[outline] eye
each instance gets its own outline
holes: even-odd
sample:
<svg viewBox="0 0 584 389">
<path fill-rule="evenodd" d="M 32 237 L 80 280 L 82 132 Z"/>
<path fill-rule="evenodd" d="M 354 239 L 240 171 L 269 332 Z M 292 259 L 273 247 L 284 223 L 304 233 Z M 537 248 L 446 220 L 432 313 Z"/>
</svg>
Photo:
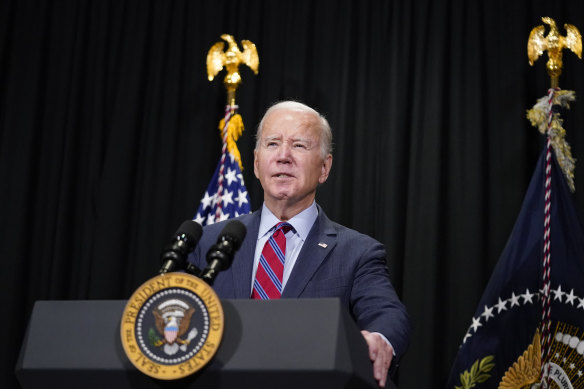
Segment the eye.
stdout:
<svg viewBox="0 0 584 389">
<path fill-rule="evenodd" d="M 299 142 L 295 142 L 293 145 L 294 148 L 300 149 L 304 149 L 304 150 L 308 149 L 308 145 L 305 143 Z"/>
</svg>

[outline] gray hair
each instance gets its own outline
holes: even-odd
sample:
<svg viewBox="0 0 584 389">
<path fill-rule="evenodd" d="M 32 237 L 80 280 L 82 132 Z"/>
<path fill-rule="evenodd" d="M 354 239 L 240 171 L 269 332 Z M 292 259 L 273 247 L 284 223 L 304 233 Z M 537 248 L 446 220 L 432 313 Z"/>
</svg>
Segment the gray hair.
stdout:
<svg viewBox="0 0 584 389">
<path fill-rule="evenodd" d="M 275 104 L 268 108 L 258 126 L 256 134 L 256 149 L 258 149 L 260 145 L 261 137 L 265 121 L 268 116 L 275 111 L 280 110 L 284 110 L 300 112 L 311 114 L 314 118 L 315 123 L 320 132 L 320 143 L 321 153 L 323 160 L 328 154 L 332 154 L 332 132 L 329 123 L 325 117 L 312 108 L 302 103 L 295 101 L 283 101 Z"/>
</svg>

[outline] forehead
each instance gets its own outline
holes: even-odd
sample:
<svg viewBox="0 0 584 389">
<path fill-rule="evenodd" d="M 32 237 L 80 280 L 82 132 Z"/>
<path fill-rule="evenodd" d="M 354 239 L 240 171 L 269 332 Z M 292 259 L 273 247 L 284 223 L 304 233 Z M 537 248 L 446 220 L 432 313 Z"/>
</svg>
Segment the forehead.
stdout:
<svg viewBox="0 0 584 389">
<path fill-rule="evenodd" d="M 318 124 L 314 115 L 307 112 L 296 111 L 281 109 L 271 113 L 265 118 L 261 136 L 264 139 L 268 137 L 278 137 L 282 136 L 287 137 L 301 136 L 307 138 L 319 139 L 319 135 Z"/>
</svg>

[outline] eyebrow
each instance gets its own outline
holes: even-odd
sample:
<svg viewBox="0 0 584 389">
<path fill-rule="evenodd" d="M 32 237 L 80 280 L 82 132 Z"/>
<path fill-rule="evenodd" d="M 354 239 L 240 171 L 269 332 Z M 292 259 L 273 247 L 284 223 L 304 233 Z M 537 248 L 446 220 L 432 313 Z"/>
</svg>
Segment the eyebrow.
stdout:
<svg viewBox="0 0 584 389">
<path fill-rule="evenodd" d="M 312 139 L 311 138 L 303 137 L 296 137 L 289 140 L 292 142 L 303 142 L 312 143 Z M 280 135 L 275 135 L 271 136 L 267 136 L 263 138 L 264 141 L 277 140 L 282 140 L 282 136 Z"/>
<path fill-rule="evenodd" d="M 280 140 L 281 140 L 282 137 L 279 135 L 271 135 L 273 136 L 268 136 L 263 138 L 263 141 Z"/>
<path fill-rule="evenodd" d="M 312 139 L 308 138 L 299 137 L 297 138 L 292 138 L 291 141 L 294 142 L 303 142 L 311 144 L 312 143 Z"/>
</svg>

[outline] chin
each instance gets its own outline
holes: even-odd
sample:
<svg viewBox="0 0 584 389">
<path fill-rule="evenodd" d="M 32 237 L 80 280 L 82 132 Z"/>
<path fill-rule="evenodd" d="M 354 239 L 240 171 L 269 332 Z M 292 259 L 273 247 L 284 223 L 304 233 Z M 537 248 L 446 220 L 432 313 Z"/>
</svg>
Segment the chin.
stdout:
<svg viewBox="0 0 584 389">
<path fill-rule="evenodd" d="M 290 195 L 287 193 L 279 193 L 273 196 L 276 200 L 286 200 L 290 198 Z"/>
<path fill-rule="evenodd" d="M 279 199 L 284 199 L 288 198 L 293 195 L 293 191 L 290 187 L 286 186 L 279 186 L 269 191 L 274 198 Z"/>
</svg>

